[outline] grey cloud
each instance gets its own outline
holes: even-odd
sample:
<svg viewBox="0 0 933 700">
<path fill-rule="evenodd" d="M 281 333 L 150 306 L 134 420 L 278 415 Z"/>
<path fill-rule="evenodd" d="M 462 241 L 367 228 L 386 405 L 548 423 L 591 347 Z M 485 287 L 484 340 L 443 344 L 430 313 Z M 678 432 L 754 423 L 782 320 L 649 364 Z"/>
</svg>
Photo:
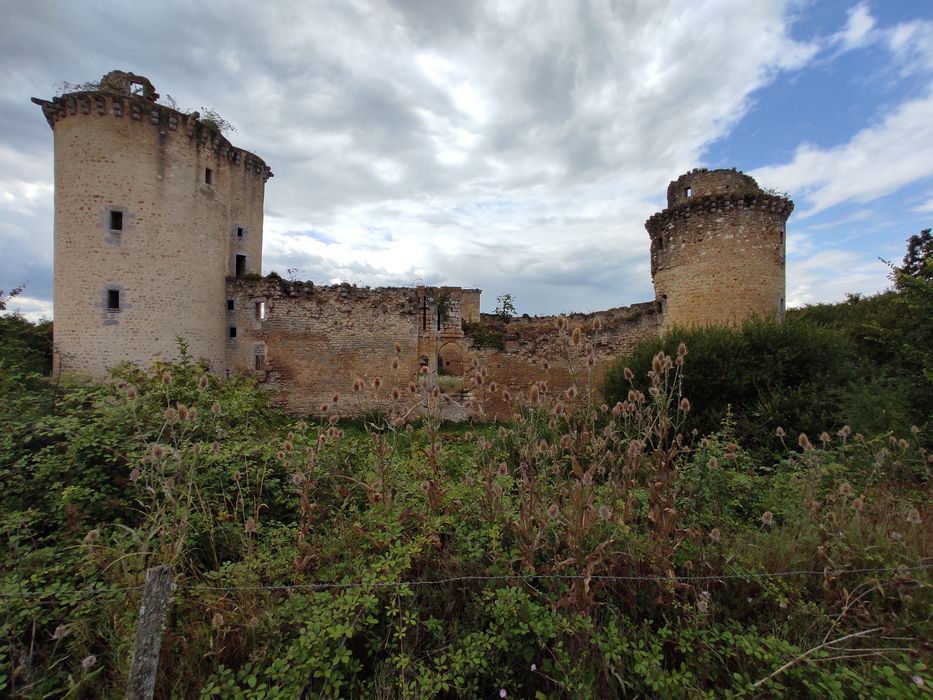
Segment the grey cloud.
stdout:
<svg viewBox="0 0 933 700">
<path fill-rule="evenodd" d="M 0 31 L 0 60 L 16 69 L 0 90 L 0 150 L 14 148 L 27 161 L 51 152 L 52 136 L 29 96 L 47 96 L 55 82 L 95 80 L 113 67 L 148 75 L 162 94 L 171 94 L 183 108 L 213 107 L 239 128 L 230 140 L 264 158 L 276 173 L 266 189 L 267 230 L 276 229 L 289 245 L 265 251 L 266 269 L 301 268 L 320 281 L 342 276 L 366 283 L 409 283 L 414 279 L 487 287 L 484 305 L 509 287 L 532 312 L 619 304 L 650 299 L 646 236 L 640 226 L 670 179 L 696 163 L 706 144 L 725 133 L 744 110 L 749 94 L 772 75 L 788 45 L 780 3 L 750 5 L 739 14 L 691 4 L 682 14 L 662 3 L 520 3 L 408 0 L 362 3 L 330 2 L 236 2 L 222 6 L 178 1 L 125 8 L 95 1 L 73 6 L 38 1 L 9 10 Z M 384 269 L 370 262 L 347 263 L 346 231 L 368 229 L 372 238 L 353 235 L 360 257 L 402 250 Z M 51 201 L 39 213 L 16 224 L 49 244 Z M 439 78 L 426 73 L 416 59 L 435 55 L 447 64 Z M 46 259 L 37 247 L 7 253 L 19 261 Z M 323 242 L 334 248 L 333 260 L 301 248 Z M 465 86 L 476 96 L 476 114 L 458 101 Z M 462 163 L 437 158 L 444 149 L 463 152 Z M 768 31 L 770 39 L 757 47 L 742 37 Z M 48 263 L 35 263 L 35 275 L 48 275 Z M 650 83 L 648 70 L 654 64 L 663 67 Z"/>
</svg>

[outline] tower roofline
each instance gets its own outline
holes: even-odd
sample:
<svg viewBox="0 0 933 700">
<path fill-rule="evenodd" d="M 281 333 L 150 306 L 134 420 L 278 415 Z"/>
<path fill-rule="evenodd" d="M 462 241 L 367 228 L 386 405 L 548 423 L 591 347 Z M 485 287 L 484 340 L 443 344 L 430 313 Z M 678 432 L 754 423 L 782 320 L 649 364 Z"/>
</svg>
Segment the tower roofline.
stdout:
<svg viewBox="0 0 933 700">
<path fill-rule="evenodd" d="M 696 214 L 707 213 L 715 214 L 738 208 L 758 209 L 789 217 L 795 206 L 793 201 L 784 196 L 760 191 L 756 193 L 742 194 L 722 194 L 698 196 L 685 203 L 680 203 L 656 213 L 645 221 L 645 227 L 653 237 L 675 219 L 688 218 Z"/>
<path fill-rule="evenodd" d="M 221 132 L 219 127 L 212 119 L 202 119 L 199 112 L 185 113 L 155 101 L 158 97 L 150 81 L 144 77 L 113 70 L 102 79 L 97 89 L 76 91 L 54 97 L 50 100 L 34 97 L 30 100 L 40 107 L 50 127 L 54 131 L 56 122 L 75 115 L 89 115 L 93 111 L 102 116 L 109 114 L 118 118 L 126 115 L 137 121 L 147 121 L 160 130 L 182 131 L 200 146 L 212 150 L 217 158 L 225 158 L 234 166 L 243 165 L 248 172 L 253 172 L 265 181 L 273 176 L 273 172 L 263 159 L 251 152 L 233 145 Z M 130 92 L 135 85 L 141 86 L 138 93 Z"/>
</svg>

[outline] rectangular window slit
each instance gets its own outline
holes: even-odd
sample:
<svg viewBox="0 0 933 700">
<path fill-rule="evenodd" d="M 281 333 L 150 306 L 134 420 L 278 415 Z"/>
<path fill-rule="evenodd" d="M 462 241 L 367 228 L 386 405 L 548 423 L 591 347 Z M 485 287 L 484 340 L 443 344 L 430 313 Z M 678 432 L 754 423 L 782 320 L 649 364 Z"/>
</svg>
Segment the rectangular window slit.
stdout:
<svg viewBox="0 0 933 700">
<path fill-rule="evenodd" d="M 229 326 L 229 338 L 233 338 L 237 337 L 237 329 L 235 326 L 231 326 L 230 328 Z"/>
<path fill-rule="evenodd" d="M 109 289 L 107 292 L 107 306 L 108 310 L 119 310 L 120 306 L 120 294 L 119 290 Z"/>
<path fill-rule="evenodd" d="M 265 320 L 266 316 L 266 308 L 264 302 L 255 302 L 255 314 L 257 320 Z"/>
<path fill-rule="evenodd" d="M 109 226 L 111 230 L 118 231 L 123 231 L 123 212 L 116 210 L 110 210 L 109 215 Z"/>
<path fill-rule="evenodd" d="M 244 235 L 244 228 L 242 227 L 237 227 L 236 230 L 236 234 L 238 238 L 242 238 Z"/>
<path fill-rule="evenodd" d="M 235 303 L 234 299 L 227 299 L 227 311 L 231 311 L 235 310 Z"/>
<path fill-rule="evenodd" d="M 210 185 L 212 184 L 213 173 L 211 168 L 205 168 L 204 175 L 204 180 L 205 184 Z"/>
<path fill-rule="evenodd" d="M 246 272 L 246 256 L 244 255 L 237 254 L 235 261 L 235 276 L 243 276 Z"/>
<path fill-rule="evenodd" d="M 686 197 L 692 197 L 692 188 L 690 187 L 686 187 L 684 191 Z"/>
</svg>

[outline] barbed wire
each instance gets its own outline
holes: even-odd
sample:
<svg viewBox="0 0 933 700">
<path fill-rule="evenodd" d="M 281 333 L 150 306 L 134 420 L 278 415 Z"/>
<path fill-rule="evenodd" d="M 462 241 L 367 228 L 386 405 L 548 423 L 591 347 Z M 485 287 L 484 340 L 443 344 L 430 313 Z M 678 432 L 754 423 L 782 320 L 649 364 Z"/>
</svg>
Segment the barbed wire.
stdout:
<svg viewBox="0 0 933 700">
<path fill-rule="evenodd" d="M 278 591 L 285 592 L 312 590 L 356 589 L 379 589 L 444 585 L 456 583 L 480 582 L 560 581 L 619 582 L 652 582 L 659 583 L 715 581 L 813 576 L 834 577 L 859 574 L 900 573 L 928 570 L 933 568 L 933 563 L 924 563 L 911 566 L 883 567 L 850 569 L 796 570 L 773 572 L 738 572 L 714 575 L 683 575 L 663 576 L 556 574 L 530 574 L 470 575 L 429 580 L 391 581 L 317 582 L 311 583 L 244 586 L 214 586 L 202 584 L 173 584 L 176 589 L 192 592 Z M 143 590 L 144 583 L 132 586 L 109 588 L 94 588 L 50 591 L 25 591 L 0 593 L 0 599 L 24 599 L 63 596 L 102 595 Z"/>
</svg>

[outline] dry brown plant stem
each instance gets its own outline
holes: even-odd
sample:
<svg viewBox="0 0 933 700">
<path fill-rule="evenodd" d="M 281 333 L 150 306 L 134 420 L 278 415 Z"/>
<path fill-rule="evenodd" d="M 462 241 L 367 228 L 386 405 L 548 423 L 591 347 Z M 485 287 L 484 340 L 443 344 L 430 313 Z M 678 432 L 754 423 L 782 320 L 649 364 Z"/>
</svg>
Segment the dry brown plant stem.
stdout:
<svg viewBox="0 0 933 700">
<path fill-rule="evenodd" d="M 841 642 L 851 639 L 867 636 L 881 631 L 881 626 L 849 634 L 831 641 L 825 642 L 804 652 L 780 667 L 767 676 L 755 682 L 752 687 L 758 688 L 781 673 L 785 671 L 814 653 L 827 647 L 831 647 Z"/>
</svg>

